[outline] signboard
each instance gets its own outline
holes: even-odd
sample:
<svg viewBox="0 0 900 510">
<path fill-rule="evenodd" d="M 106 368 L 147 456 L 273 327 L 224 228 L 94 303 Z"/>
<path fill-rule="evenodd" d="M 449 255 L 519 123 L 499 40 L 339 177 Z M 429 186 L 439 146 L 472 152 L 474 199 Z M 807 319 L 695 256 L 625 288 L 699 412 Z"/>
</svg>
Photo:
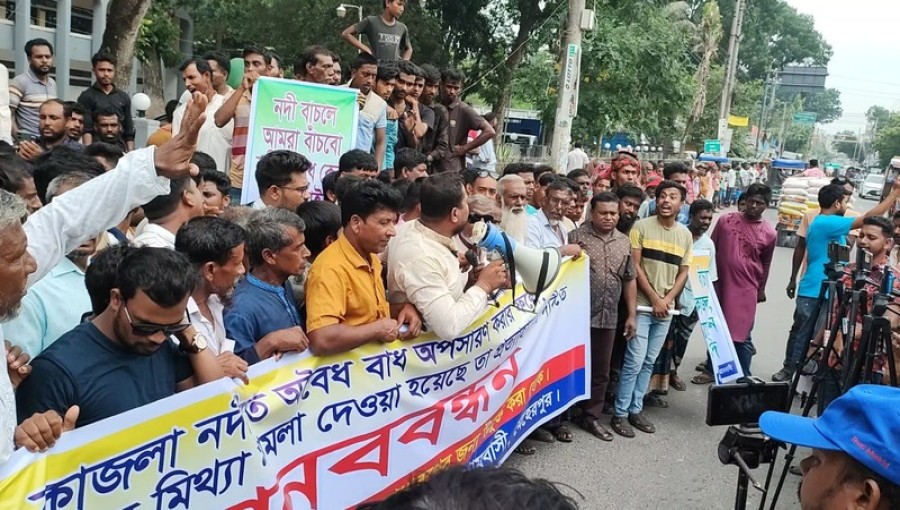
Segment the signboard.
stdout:
<svg viewBox="0 0 900 510">
<path fill-rule="evenodd" d="M 580 69 L 580 47 L 576 44 L 569 44 L 567 48 L 565 67 L 565 88 L 572 93 L 567 107 L 568 117 L 573 118 L 577 116 Z"/>
<path fill-rule="evenodd" d="M 817 113 L 813 112 L 797 112 L 792 116 L 792 120 L 794 124 L 802 125 L 806 125 L 810 126 L 815 125 L 817 118 Z"/>
<path fill-rule="evenodd" d="M 447 465 L 497 466 L 538 426 L 589 395 L 589 309 L 588 258 L 564 263 L 559 277 L 537 302 L 520 287 L 515 295 L 508 291 L 457 339 L 441 339 L 429 334 L 408 342 L 372 343 L 345 354 L 324 357 L 296 354 L 251 366 L 249 385 L 225 378 L 67 433 L 45 454 L 16 451 L 0 469 L 0 490 L 4 509 L 105 509 L 109 508 L 202 509 L 350 509 L 365 501 L 381 499 Z"/>
<path fill-rule="evenodd" d="M 704 153 L 711 154 L 718 154 L 721 150 L 721 144 L 720 140 L 716 139 L 708 139 L 704 141 Z"/>
<path fill-rule="evenodd" d="M 825 82 L 828 75 L 827 67 L 819 66 L 787 66 L 778 73 L 780 80 L 777 86 L 780 94 L 792 97 L 798 94 L 809 95 L 816 94 L 823 91 L 825 87 Z"/>
<path fill-rule="evenodd" d="M 323 176 L 337 170 L 340 156 L 355 147 L 358 122 L 357 89 L 336 87 L 282 79 L 264 77 L 255 82 L 253 92 L 241 203 L 248 204 L 255 201 L 259 196 L 255 175 L 257 161 L 266 153 L 276 150 L 288 150 L 302 154 L 311 161 L 312 167 L 307 174 L 310 195 L 314 199 L 320 199 L 323 193 L 321 184 Z"/>
<path fill-rule="evenodd" d="M 693 254 L 689 276 L 699 323 L 708 348 L 716 384 L 724 384 L 732 382 L 744 377 L 730 333 L 719 303 L 709 274 L 711 254 L 709 250 L 697 250 Z"/>
</svg>

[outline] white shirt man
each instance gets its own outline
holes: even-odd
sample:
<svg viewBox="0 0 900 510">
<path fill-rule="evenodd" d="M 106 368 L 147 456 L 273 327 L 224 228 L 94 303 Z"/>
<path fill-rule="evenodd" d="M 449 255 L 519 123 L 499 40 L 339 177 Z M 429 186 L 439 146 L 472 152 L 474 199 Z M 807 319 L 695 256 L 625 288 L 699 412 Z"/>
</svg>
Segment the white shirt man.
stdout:
<svg viewBox="0 0 900 510">
<path fill-rule="evenodd" d="M 578 169 L 584 169 L 590 164 L 590 159 L 586 153 L 583 150 L 580 145 L 576 145 L 573 150 L 568 153 L 567 158 L 567 172 Z"/>
<path fill-rule="evenodd" d="M 9 86 L 9 73 L 6 67 L 0 64 L 0 140 L 4 141 L 11 144 L 12 142 L 11 130 L 12 126 L 10 105 Z"/>
<path fill-rule="evenodd" d="M 200 131 L 197 146 L 197 150 L 205 153 L 212 157 L 219 172 L 227 173 L 231 166 L 231 152 L 233 133 L 233 120 L 229 121 L 226 125 L 220 128 L 215 125 L 215 113 L 224 104 L 226 97 L 220 94 L 215 94 L 208 104 L 206 111 L 206 119 Z M 172 132 L 173 136 L 177 135 L 180 129 L 182 119 L 188 103 L 186 102 L 178 106 L 173 115 Z"/>
<path fill-rule="evenodd" d="M 134 208 L 151 200 L 157 196 L 169 193 L 169 180 L 157 175 L 154 163 L 155 149 L 143 149 L 126 154 L 119 162 L 116 168 L 54 199 L 52 203 L 31 215 L 23 226 L 27 237 L 27 249 L 35 260 L 37 270 L 28 277 L 29 287 L 45 276 L 65 255 L 81 245 L 84 240 L 115 225 Z M 16 424 L 16 406 L 10 378 L 5 373 L 0 376 L 0 463 L 5 462 L 14 449 L 13 436 Z M 4 339 L 0 329 L 0 340 Z"/>
</svg>

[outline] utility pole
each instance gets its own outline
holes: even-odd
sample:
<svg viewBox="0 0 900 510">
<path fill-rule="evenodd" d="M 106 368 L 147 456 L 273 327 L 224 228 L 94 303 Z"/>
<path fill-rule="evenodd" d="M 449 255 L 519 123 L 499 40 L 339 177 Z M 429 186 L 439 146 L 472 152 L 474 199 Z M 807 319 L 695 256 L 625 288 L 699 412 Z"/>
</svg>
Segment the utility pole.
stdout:
<svg viewBox="0 0 900 510">
<path fill-rule="evenodd" d="M 572 121 L 577 114 L 578 88 L 580 81 L 581 48 L 582 38 L 582 20 L 586 19 L 588 27 L 593 27 L 593 12 L 589 11 L 589 17 L 585 16 L 585 0 L 568 0 L 568 11 L 565 35 L 565 43 L 562 48 L 560 76 L 558 92 L 558 100 L 551 144 L 551 160 L 556 171 L 560 173 L 565 173 L 567 165 L 567 157 L 571 140 Z"/>
<path fill-rule="evenodd" d="M 739 49 L 742 27 L 742 22 L 745 5 L 745 0 L 735 0 L 735 11 L 732 22 L 731 32 L 729 40 L 729 47 L 728 64 L 726 70 L 726 75 L 720 105 L 718 132 L 718 139 L 722 140 L 727 136 L 728 118 L 736 75 Z"/>
</svg>

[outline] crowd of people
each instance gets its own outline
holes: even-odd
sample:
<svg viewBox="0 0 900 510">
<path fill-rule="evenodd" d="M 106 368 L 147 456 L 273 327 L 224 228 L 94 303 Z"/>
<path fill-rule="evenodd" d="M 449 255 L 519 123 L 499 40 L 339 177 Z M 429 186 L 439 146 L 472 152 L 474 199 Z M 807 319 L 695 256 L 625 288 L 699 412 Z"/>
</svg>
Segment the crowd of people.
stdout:
<svg viewBox="0 0 900 510">
<path fill-rule="evenodd" d="M 295 80 L 356 88 L 360 113 L 356 146 L 341 156 L 337 171 L 323 178 L 320 200 L 311 199 L 308 158 L 291 151 L 273 151 L 260 158 L 254 175 L 260 198 L 240 206 L 253 85 L 260 76 L 284 77 L 282 58 L 255 45 L 242 50 L 245 72 L 237 89 L 228 87 L 229 60 L 218 53 L 188 60 L 180 67 L 187 92 L 167 105 L 164 126 L 150 137 L 151 148 L 137 150 L 129 95 L 114 86 L 115 60 L 100 52 L 92 60 L 96 82 L 73 103 L 56 99 L 51 43 L 38 38 L 25 46 L 30 68 L 10 82 L 10 131 L 0 138 L 0 306 L 9 377 L 0 377 L 0 462 L 19 446 L 39 452 L 53 446 L 60 434 L 223 377 L 245 380 L 250 365 L 306 349 L 319 356 L 348 352 L 368 343 L 411 339 L 428 330 L 443 338 L 457 337 L 490 306 L 491 296 L 513 282 L 505 261 L 471 240 L 476 223 L 492 223 L 526 246 L 590 259 L 590 398 L 534 431 L 515 451 L 526 456 L 537 453 L 531 441 L 572 442 L 571 422 L 603 441 L 657 430 L 642 410 L 647 406 L 668 408 L 667 391 L 687 388 L 678 371 L 698 320 L 688 275 L 693 256 L 710 257 L 710 272 L 744 375 L 751 375 L 756 305 L 763 301 L 775 244 L 775 229 L 761 217 L 773 197 L 764 165 L 642 161 L 627 149 L 597 165 L 576 144 L 564 169 L 529 163 L 498 164 L 494 150 L 495 118 L 480 115 L 460 98 L 465 78 L 459 70 L 412 64 L 409 34 L 400 21 L 404 0 L 385 0 L 385 11 L 344 30 L 343 38 L 360 49 L 345 80 L 335 54 L 320 45 L 305 49 L 294 63 Z M 845 182 L 838 181 L 819 192 L 820 214 L 810 223 L 801 261 L 806 263 L 783 371 L 775 379 L 785 380 L 798 368 L 804 336 L 811 336 L 818 312 L 809 301 L 817 295 L 825 245 L 861 228 L 856 245 L 873 253 L 873 263 L 886 264 L 895 229 L 882 215 L 900 195 L 900 183 L 883 203 L 859 218 L 843 217 L 849 194 Z M 708 359 L 691 381 L 711 384 L 713 369 Z M 713 227 L 715 214 L 736 203 L 738 211 L 721 213 Z M 365 33 L 369 47 L 355 37 Z"/>
</svg>

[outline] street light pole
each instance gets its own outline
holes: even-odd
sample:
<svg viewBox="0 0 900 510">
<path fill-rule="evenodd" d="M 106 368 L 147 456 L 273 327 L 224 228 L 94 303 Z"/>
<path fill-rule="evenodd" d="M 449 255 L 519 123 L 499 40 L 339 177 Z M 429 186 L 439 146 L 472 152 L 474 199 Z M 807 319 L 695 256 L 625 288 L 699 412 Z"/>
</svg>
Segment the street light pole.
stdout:
<svg viewBox="0 0 900 510">
<path fill-rule="evenodd" d="M 585 10 L 585 0 L 568 0 L 568 10 L 565 43 L 563 47 L 557 106 L 551 145 L 551 160 L 556 172 L 565 173 L 567 165 L 567 156 L 569 149 L 572 125 L 572 121 L 577 114 L 578 88 L 580 80 L 581 47 L 582 37 L 582 20 Z"/>
<path fill-rule="evenodd" d="M 339 18 L 343 18 L 346 17 L 347 9 L 356 9 L 358 13 L 358 20 L 361 22 L 363 18 L 363 11 L 362 6 L 351 4 L 347 4 L 341 3 L 336 9 L 336 13 Z M 358 38 L 361 42 L 361 35 L 363 34 L 358 34 Z"/>
</svg>

